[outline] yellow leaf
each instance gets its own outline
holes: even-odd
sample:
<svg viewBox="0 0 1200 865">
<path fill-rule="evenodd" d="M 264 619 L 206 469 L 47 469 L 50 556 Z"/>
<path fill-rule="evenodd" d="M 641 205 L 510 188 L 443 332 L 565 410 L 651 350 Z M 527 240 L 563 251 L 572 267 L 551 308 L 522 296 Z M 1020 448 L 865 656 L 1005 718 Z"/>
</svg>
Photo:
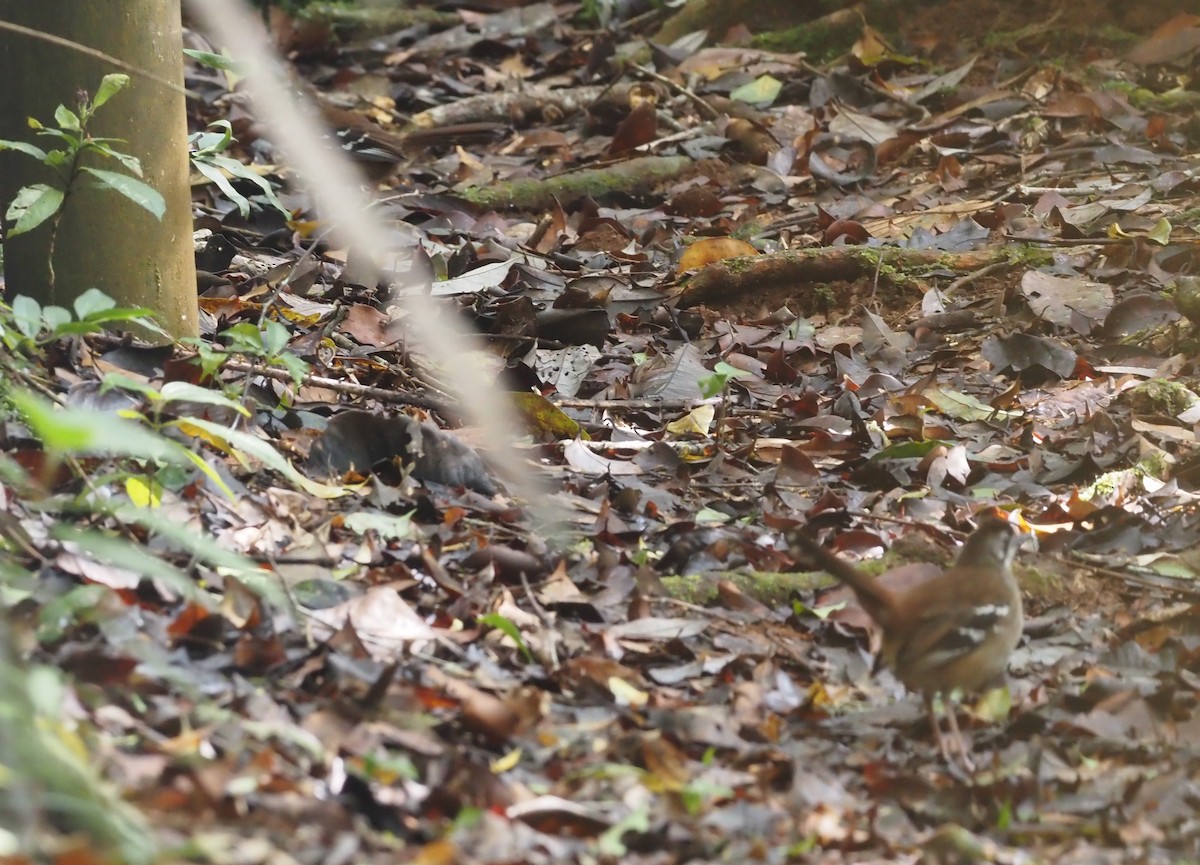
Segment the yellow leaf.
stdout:
<svg viewBox="0 0 1200 865">
<path fill-rule="evenodd" d="M 491 762 L 490 767 L 493 774 L 501 774 L 510 770 L 518 764 L 522 755 L 522 749 L 518 748 Z"/>
<path fill-rule="evenodd" d="M 706 238 L 693 244 L 683 253 L 677 266 L 677 274 L 698 269 L 711 263 L 729 258 L 758 255 L 758 250 L 744 241 L 728 237 L 722 238 Z"/>
<path fill-rule="evenodd" d="M 675 435 L 682 436 L 692 434 L 707 435 L 715 416 L 715 407 L 709 403 L 697 407 L 682 417 L 667 424 L 666 430 Z"/>
<path fill-rule="evenodd" d="M 125 490 L 131 501 L 135 506 L 140 508 L 155 507 L 161 505 L 161 495 L 162 489 L 160 485 L 150 477 L 137 475 L 126 478 L 125 483 Z"/>
</svg>

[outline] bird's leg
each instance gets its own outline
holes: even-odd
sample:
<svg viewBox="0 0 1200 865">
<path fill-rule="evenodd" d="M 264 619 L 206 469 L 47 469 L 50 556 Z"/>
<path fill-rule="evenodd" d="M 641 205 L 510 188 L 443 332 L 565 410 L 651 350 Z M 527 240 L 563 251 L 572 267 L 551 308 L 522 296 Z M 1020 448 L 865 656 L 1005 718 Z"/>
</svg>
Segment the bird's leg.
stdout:
<svg viewBox="0 0 1200 865">
<path fill-rule="evenodd" d="M 935 695 L 927 694 L 923 697 L 936 743 L 943 760 L 948 764 L 959 763 L 967 772 L 974 772 L 975 768 L 958 725 L 953 706 L 947 702 L 946 707 L 949 735 L 944 735 L 941 729 L 940 721 L 935 706 Z"/>
<path fill-rule="evenodd" d="M 966 741 L 961 732 L 957 720 L 955 706 L 947 700 L 946 711 L 948 718 L 948 723 L 954 742 L 954 748 L 957 750 L 961 765 L 969 772 L 974 772 L 975 768 Z"/>
<path fill-rule="evenodd" d="M 931 693 L 925 693 L 924 698 L 925 706 L 935 741 L 944 760 L 950 763 L 951 757 L 947 742 L 943 736 L 940 725 L 940 720 L 936 711 L 935 700 L 935 696 Z"/>
</svg>

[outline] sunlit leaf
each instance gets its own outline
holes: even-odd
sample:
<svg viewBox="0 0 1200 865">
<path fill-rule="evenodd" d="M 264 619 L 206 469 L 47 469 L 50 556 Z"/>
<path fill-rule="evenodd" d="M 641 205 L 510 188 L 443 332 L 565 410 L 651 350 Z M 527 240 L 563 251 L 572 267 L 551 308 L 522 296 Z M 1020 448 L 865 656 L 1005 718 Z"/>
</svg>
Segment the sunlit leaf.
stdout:
<svg viewBox="0 0 1200 865">
<path fill-rule="evenodd" d="M 87 289 L 77 296 L 72 304 L 77 317 L 81 319 L 87 318 L 97 313 L 109 310 L 115 307 L 117 302 L 96 288 L 92 287 Z"/>
<path fill-rule="evenodd" d="M 312 480 L 304 476 L 286 459 L 267 442 L 248 433 L 198 418 L 189 418 L 176 424 L 182 431 L 206 434 L 213 443 L 226 443 L 228 448 L 239 451 L 259 461 L 283 475 L 301 489 L 321 498 L 335 498 L 350 494 L 354 491 L 346 487 L 326 485 Z"/>
<path fill-rule="evenodd" d="M 491 612 L 478 617 L 478 621 L 482 624 L 500 631 L 515 643 L 527 661 L 533 662 L 533 657 L 518 628 L 511 620 L 496 612 Z"/>
<path fill-rule="evenodd" d="M 42 224 L 59 210 L 64 200 L 64 191 L 42 183 L 21 188 L 8 209 L 6 217 L 11 226 L 8 232 L 9 238 L 28 232 Z"/>
<path fill-rule="evenodd" d="M 99 185 L 111 189 L 146 210 L 160 220 L 165 212 L 166 205 L 163 196 L 141 180 L 125 174 L 97 169 L 85 166 L 81 169 L 95 178 Z"/>
<path fill-rule="evenodd" d="M 46 152 L 40 148 L 26 142 L 11 140 L 0 140 L 0 151 L 9 150 L 14 150 L 23 153 L 43 162 L 46 160 L 47 156 Z"/>
<path fill-rule="evenodd" d="M 56 409 L 43 399 L 27 392 L 15 391 L 9 396 L 32 431 L 49 451 L 71 455 L 94 455 L 123 456 L 174 464 L 186 461 L 185 450 L 181 445 L 132 421 L 104 412 L 72 408 Z"/>
<path fill-rule="evenodd" d="M 93 108 L 97 108 L 103 105 L 114 95 L 130 84 L 130 75 L 122 73 L 110 73 L 103 77 L 92 102 Z"/>
</svg>

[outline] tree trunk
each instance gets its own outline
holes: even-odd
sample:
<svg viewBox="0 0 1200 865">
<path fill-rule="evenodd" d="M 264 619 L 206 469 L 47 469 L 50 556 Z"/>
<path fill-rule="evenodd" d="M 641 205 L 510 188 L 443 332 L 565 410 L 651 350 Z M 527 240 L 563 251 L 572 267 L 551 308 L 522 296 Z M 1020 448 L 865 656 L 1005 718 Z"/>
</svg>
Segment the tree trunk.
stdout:
<svg viewBox="0 0 1200 865">
<path fill-rule="evenodd" d="M 180 0 L 80 0 L 71 4 L 0 0 L 0 19 L 88 46 L 156 76 L 160 82 L 133 72 L 131 84 L 99 109 L 89 128 L 91 135 L 125 140 L 114 147 L 140 158 L 144 180 L 164 197 L 167 209 L 162 221 L 118 193 L 84 184 L 68 196 L 53 248 L 53 281 L 50 266 L 51 219 L 29 233 L 5 240 L 4 265 L 8 297 L 23 294 L 71 309 L 71 301 L 89 287 L 97 287 L 123 307 L 149 307 L 167 330 L 178 336 L 197 334 L 198 323 L 182 72 Z M 53 138 L 35 135 L 26 122 L 31 116 L 52 127 L 56 106 L 77 107 L 80 89 L 94 95 L 104 74 L 127 71 L 107 61 L 29 36 L 0 30 L 0 138 L 27 141 L 47 151 L 58 146 Z M 18 188 L 49 180 L 49 171 L 28 155 L 5 151 L 0 166 L 0 213 L 6 211 Z M 117 162 L 90 155 L 83 163 L 99 169 L 124 172 Z M 175 83 L 179 89 L 168 88 L 161 80 Z"/>
</svg>

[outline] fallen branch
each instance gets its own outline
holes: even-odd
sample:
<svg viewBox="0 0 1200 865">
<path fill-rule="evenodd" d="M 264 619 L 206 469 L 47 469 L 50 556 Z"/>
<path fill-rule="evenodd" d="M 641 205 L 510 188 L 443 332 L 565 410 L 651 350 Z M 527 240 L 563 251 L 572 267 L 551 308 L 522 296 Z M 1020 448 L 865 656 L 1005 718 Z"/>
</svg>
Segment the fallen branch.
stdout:
<svg viewBox="0 0 1200 865">
<path fill-rule="evenodd" d="M 810 284 L 837 281 L 851 281 L 874 274 L 881 268 L 903 271 L 934 267 L 969 273 L 986 266 L 1011 261 L 1011 254 L 1003 248 L 956 253 L 925 249 L 846 247 L 828 247 L 815 249 L 793 250 L 763 256 L 726 259 L 707 266 L 694 275 L 678 297 L 678 308 L 725 302 L 778 288 L 794 287 L 798 289 Z"/>
<path fill-rule="evenodd" d="M 601 201 L 616 193 L 640 193 L 658 184 L 675 178 L 692 167 L 694 163 L 688 156 L 659 157 L 649 156 L 622 161 L 602 168 L 586 169 L 544 179 L 523 179 L 460 190 L 457 194 L 465 200 L 490 209 L 539 210 L 553 205 L 555 201 L 566 202 L 587 196 Z"/>
</svg>

